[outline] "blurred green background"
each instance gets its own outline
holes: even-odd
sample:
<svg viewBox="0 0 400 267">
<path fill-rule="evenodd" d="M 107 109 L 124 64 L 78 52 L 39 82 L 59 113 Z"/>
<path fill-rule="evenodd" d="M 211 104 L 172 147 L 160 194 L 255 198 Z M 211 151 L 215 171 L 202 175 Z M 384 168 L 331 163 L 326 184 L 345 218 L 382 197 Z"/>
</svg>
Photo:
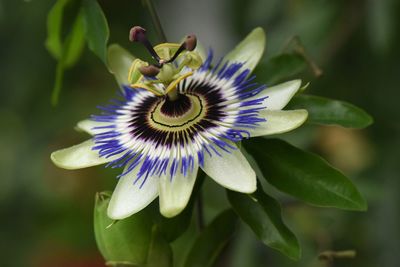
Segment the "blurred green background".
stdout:
<svg viewBox="0 0 400 267">
<path fill-rule="evenodd" d="M 245 267 L 325 266 L 317 261 L 318 253 L 327 250 L 356 249 L 356 259 L 336 261 L 333 266 L 397 267 L 400 248 L 400 179 L 400 113 L 397 109 L 400 96 L 400 2 L 396 0 L 230 0 L 213 1 L 177 0 L 165 1 L 157 0 L 156 4 L 169 41 L 178 41 L 187 33 L 196 33 L 204 47 L 212 47 L 221 57 L 254 27 L 261 26 L 267 31 L 267 49 L 265 60 L 283 51 L 292 44 L 293 36 L 299 36 L 311 61 L 324 71 L 318 78 L 310 66 L 296 76 L 310 82 L 309 92 L 354 103 L 368 111 L 375 119 L 375 123 L 366 130 L 352 130 L 335 127 L 307 126 L 286 136 L 292 143 L 323 155 L 328 161 L 349 176 L 368 200 L 369 212 L 361 213 L 315 208 L 281 195 L 285 220 L 297 235 L 303 248 L 303 259 L 298 262 L 291 261 L 276 252 L 261 245 L 247 228 L 242 226 L 219 260 L 219 266 Z M 115 95 L 117 85 L 100 60 L 86 49 L 77 65 L 66 72 L 59 105 L 52 108 L 50 101 L 56 63 L 45 49 L 46 29 L 46 16 L 54 2 L 50 0 L 0 0 L 0 122 L 0 266 L 105 266 L 96 248 L 92 225 L 92 213 L 95 192 L 114 188 L 116 172 L 100 167 L 77 171 L 67 171 L 56 168 L 48 159 L 51 151 L 77 143 L 88 137 L 73 130 L 75 123 L 96 112 L 96 107 Z M 127 33 L 132 25 L 142 25 L 155 35 L 148 13 L 138 0 L 100 1 L 111 29 L 111 43 L 117 42 L 139 56 L 144 52 L 142 48 L 128 42 Z M 221 189 L 207 182 L 206 214 L 208 221 L 227 200 L 221 198 Z"/>
</svg>

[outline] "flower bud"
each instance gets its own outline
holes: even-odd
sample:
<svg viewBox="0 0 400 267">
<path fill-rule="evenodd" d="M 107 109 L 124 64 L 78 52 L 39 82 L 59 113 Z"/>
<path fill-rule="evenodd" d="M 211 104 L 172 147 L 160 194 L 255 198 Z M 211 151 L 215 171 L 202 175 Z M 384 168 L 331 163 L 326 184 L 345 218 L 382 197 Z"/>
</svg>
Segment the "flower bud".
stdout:
<svg viewBox="0 0 400 267">
<path fill-rule="evenodd" d="M 144 211 L 140 212 L 120 221 L 114 221 L 107 216 L 107 209 L 110 199 L 111 194 L 107 192 L 96 193 L 95 201 L 94 216 L 94 229 L 96 242 L 99 250 L 105 259 L 108 266 L 115 266 L 120 265 L 133 266 L 142 265 L 146 262 L 152 234 L 152 221 L 149 215 Z"/>
</svg>

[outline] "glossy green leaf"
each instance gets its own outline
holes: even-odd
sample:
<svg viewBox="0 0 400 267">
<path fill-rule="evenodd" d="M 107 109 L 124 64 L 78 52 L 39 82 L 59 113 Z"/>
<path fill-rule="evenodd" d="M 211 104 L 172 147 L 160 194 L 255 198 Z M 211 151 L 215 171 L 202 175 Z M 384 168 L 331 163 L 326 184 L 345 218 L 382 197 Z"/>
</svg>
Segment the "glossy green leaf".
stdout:
<svg viewBox="0 0 400 267">
<path fill-rule="evenodd" d="M 83 8 L 85 24 L 86 32 L 86 36 L 89 48 L 107 65 L 107 44 L 109 37 L 109 30 L 106 18 L 97 0 L 83 0 Z"/>
<path fill-rule="evenodd" d="M 264 31 L 262 28 L 258 27 L 251 32 L 230 52 L 223 58 L 232 62 L 243 62 L 243 69 L 248 69 L 252 71 L 256 66 L 260 60 L 263 54 L 265 48 L 266 36 Z"/>
<path fill-rule="evenodd" d="M 172 249 L 167 241 L 164 237 L 159 231 L 155 225 L 152 231 L 152 238 L 147 259 L 146 267 L 173 267 L 173 256 Z"/>
<path fill-rule="evenodd" d="M 47 18 L 47 38 L 45 43 L 47 49 L 52 55 L 55 59 L 60 59 L 62 54 L 62 48 L 63 44 L 62 39 L 62 25 L 63 15 L 64 9 L 70 0 L 58 0 L 53 6 L 49 12 Z"/>
<path fill-rule="evenodd" d="M 144 211 L 135 214 L 126 219 L 116 222 L 110 219 L 107 215 L 107 209 L 111 194 L 107 192 L 108 193 L 98 193 L 96 196 L 94 214 L 94 229 L 97 245 L 101 253 L 109 265 L 123 264 L 140 265 L 146 262 L 151 241 L 152 231 L 152 225 L 150 216 Z"/>
<path fill-rule="evenodd" d="M 284 223 L 281 216 L 281 208 L 279 203 L 275 199 L 263 192 L 260 184 L 259 183 L 257 191 L 250 196 L 250 195 L 243 194 L 231 191 L 228 191 L 228 198 L 233 208 L 240 217 L 252 230 L 261 241 L 268 246 L 279 251 L 291 259 L 298 260 L 301 255 L 301 250 L 298 242 L 295 236 Z"/>
<path fill-rule="evenodd" d="M 209 226 L 206 227 L 196 240 L 188 254 L 185 262 L 184 267 L 208 267 L 212 266 L 215 261 L 220 253 L 226 245 L 231 238 L 235 230 L 236 226 L 236 215 L 232 210 L 228 210 L 223 212 L 214 219 Z"/>
<path fill-rule="evenodd" d="M 267 61 L 260 64 L 256 69 L 256 75 L 259 80 L 268 84 L 274 84 L 281 81 L 288 79 L 300 73 L 307 68 L 307 64 L 303 56 L 293 53 L 285 53 L 273 57 Z"/>
<path fill-rule="evenodd" d="M 289 194 L 313 205 L 351 210 L 366 210 L 367 205 L 364 199 L 350 180 L 320 157 L 314 154 L 304 151 L 278 139 L 271 139 L 253 138 L 247 142 L 243 142 L 246 149 L 255 159 L 263 174 L 267 181 L 281 191 Z"/>
<path fill-rule="evenodd" d="M 299 95 L 294 97 L 288 105 L 286 109 L 295 109 L 302 108 L 307 109 L 309 113 L 308 122 L 317 124 L 338 125 L 345 127 L 356 128 L 364 128 L 371 124 L 373 121 L 372 117 L 363 110 L 349 103 L 317 96 L 307 95 Z"/>
</svg>

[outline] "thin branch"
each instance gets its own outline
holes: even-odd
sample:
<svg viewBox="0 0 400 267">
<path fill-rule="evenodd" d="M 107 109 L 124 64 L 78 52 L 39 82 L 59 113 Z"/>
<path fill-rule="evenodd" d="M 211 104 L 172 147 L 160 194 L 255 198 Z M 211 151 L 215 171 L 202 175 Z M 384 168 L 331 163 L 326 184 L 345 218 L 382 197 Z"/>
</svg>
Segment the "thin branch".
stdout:
<svg viewBox="0 0 400 267">
<path fill-rule="evenodd" d="M 321 263 L 323 263 L 328 267 L 333 266 L 333 263 L 335 259 L 352 259 L 356 257 L 356 251 L 354 250 L 334 251 L 328 250 L 330 251 L 325 251 L 319 254 L 318 258 Z"/>
</svg>

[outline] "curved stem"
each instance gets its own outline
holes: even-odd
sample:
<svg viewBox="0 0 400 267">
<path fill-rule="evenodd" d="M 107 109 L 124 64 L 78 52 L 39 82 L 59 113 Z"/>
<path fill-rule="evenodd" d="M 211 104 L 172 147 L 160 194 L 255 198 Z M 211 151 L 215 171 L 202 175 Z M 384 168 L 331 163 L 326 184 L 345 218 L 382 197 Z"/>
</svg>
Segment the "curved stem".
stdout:
<svg viewBox="0 0 400 267">
<path fill-rule="evenodd" d="M 146 6 L 149 11 L 150 15 L 152 19 L 153 24 L 156 30 L 157 34 L 159 38 L 162 43 L 166 43 L 167 41 L 167 39 L 162 27 L 160 20 L 154 5 L 152 1 L 150 0 L 143 0 L 143 4 Z"/>
</svg>

